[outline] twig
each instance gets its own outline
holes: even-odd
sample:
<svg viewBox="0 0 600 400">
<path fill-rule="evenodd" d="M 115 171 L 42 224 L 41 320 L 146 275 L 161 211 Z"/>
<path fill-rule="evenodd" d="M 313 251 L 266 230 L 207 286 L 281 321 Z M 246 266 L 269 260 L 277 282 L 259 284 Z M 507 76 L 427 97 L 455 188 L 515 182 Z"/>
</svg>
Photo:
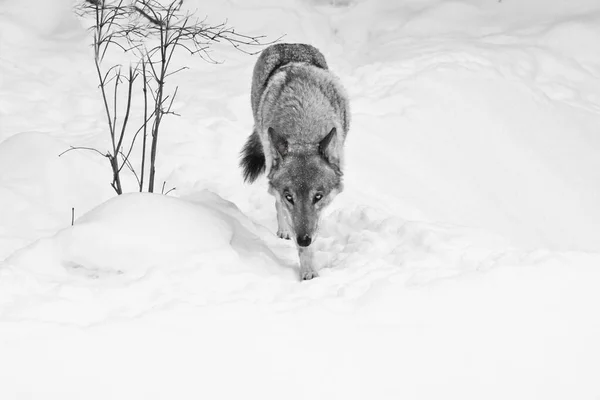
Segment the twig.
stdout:
<svg viewBox="0 0 600 400">
<path fill-rule="evenodd" d="M 131 172 L 132 172 L 138 183 L 138 185 L 140 184 L 140 180 L 135 170 L 130 162 L 123 152 L 120 152 L 121 157 L 122 155 L 123 161 L 123 165 L 126 165 Z"/>
<path fill-rule="evenodd" d="M 166 181 L 163 181 L 162 189 L 161 190 L 161 194 L 166 195 L 167 195 L 172 191 L 176 190 L 176 187 L 174 187 L 170 189 L 165 193 L 164 191 L 166 183 Z"/>
<path fill-rule="evenodd" d="M 95 152 L 99 154 L 104 157 L 108 157 L 110 156 L 109 154 L 105 154 L 94 148 L 79 146 L 70 146 L 70 148 L 64 151 L 58 155 L 60 157 L 65 154 L 73 150 L 87 150 Z"/>
<path fill-rule="evenodd" d="M 148 90 L 147 77 L 147 72 L 146 67 L 145 60 L 142 56 L 141 62 L 142 61 L 143 88 L 144 102 L 144 113 L 143 136 L 142 154 L 141 169 L 141 175 L 139 187 L 141 193 L 143 191 L 143 187 L 145 170 L 146 150 L 147 142 L 148 106 L 148 101 L 147 94 Z M 152 116 L 154 113 L 152 111 Z"/>
</svg>

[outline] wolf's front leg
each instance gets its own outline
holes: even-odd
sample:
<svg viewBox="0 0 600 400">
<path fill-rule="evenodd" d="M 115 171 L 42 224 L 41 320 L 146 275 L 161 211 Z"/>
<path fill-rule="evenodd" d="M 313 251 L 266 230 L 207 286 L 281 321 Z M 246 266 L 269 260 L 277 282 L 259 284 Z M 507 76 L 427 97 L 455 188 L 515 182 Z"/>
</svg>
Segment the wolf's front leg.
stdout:
<svg viewBox="0 0 600 400">
<path fill-rule="evenodd" d="M 299 246 L 298 250 L 300 261 L 300 276 L 301 280 L 309 280 L 318 277 L 318 274 L 314 268 L 314 258 L 313 247 L 308 246 L 304 247 Z"/>
<path fill-rule="evenodd" d="M 283 206 L 279 200 L 280 199 L 276 199 L 276 208 L 277 214 L 278 228 L 277 235 L 282 238 L 290 241 L 292 233 L 283 210 Z"/>
</svg>

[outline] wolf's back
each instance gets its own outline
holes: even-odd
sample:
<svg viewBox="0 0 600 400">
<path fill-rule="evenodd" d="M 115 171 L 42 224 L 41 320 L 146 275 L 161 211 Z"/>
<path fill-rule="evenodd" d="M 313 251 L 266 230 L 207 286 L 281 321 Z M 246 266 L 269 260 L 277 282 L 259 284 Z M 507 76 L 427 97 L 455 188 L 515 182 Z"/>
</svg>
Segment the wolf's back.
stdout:
<svg viewBox="0 0 600 400">
<path fill-rule="evenodd" d="M 251 94 L 251 101 L 253 114 L 256 118 L 260 100 L 263 93 L 268 84 L 270 78 L 276 73 L 279 68 L 291 63 L 305 63 L 327 70 L 328 68 L 325 58 L 321 52 L 313 46 L 306 44 L 299 44 L 280 43 L 271 46 L 263 50 L 254 67 Z"/>
<path fill-rule="evenodd" d="M 245 181 L 251 183 L 267 170 L 267 163 L 271 162 L 265 154 L 265 138 L 260 136 L 266 134 L 258 114 L 268 110 L 272 118 L 273 104 L 273 92 L 267 100 L 262 99 L 273 78 L 280 71 L 290 64 L 296 64 L 294 72 L 283 75 L 286 82 L 280 82 L 274 85 L 272 90 L 281 94 L 288 80 L 296 79 L 311 69 L 314 71 L 307 73 L 315 80 L 310 80 L 325 89 L 332 88 L 328 93 L 331 105 L 339 110 L 342 130 L 342 141 L 347 130 L 349 118 L 345 91 L 333 81 L 333 75 L 317 74 L 314 70 L 321 72 L 329 70 L 324 56 L 320 51 L 311 45 L 298 43 L 294 44 L 283 43 L 273 45 L 263 50 L 256 63 L 253 72 L 251 94 L 251 103 L 255 125 L 253 131 L 242 150 L 240 163 Z M 312 95 L 307 96 L 314 100 Z M 307 68 L 302 68 L 303 63 Z M 309 100 L 306 104 L 312 104 Z"/>
</svg>

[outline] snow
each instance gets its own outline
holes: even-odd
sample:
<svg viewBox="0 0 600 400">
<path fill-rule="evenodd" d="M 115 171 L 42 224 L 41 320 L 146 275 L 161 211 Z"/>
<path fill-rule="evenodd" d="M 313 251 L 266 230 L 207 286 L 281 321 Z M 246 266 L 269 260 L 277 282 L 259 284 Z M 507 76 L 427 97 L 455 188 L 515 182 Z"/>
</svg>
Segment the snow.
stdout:
<svg viewBox="0 0 600 400">
<path fill-rule="evenodd" d="M 127 194 L 115 197 L 107 159 L 89 150 L 64 151 L 75 145 L 107 150 L 109 143 L 84 22 L 71 15 L 70 1 L 3 0 L 0 9 L 0 399 L 133 399 L 137 398 L 388 399 L 597 399 L 600 395 L 600 319 L 598 315 L 600 271 L 600 54 L 596 49 L 600 34 L 600 4 L 595 0 L 460 0 L 360 0 L 338 1 L 305 0 L 185 1 L 217 23 L 225 18 L 241 32 L 310 43 L 321 49 L 349 92 L 354 122 L 347 140 L 345 190 L 326 211 L 315 247 L 320 277 L 304 283 L 297 280 L 298 256 L 292 243 L 277 238 L 274 199 L 267 194 L 265 178 L 251 186 L 242 184 L 237 155 L 252 127 L 249 93 L 254 57 L 217 45 L 212 56 L 225 62 L 216 66 L 182 56 L 174 61 L 190 66 L 167 83 L 180 86 L 175 108 L 181 117 L 165 117 L 159 152 L 157 187 L 175 188 L 169 195 L 135 193 L 135 179 L 129 174 L 123 178 Z M 131 117 L 142 116 L 138 105 Z"/>
<path fill-rule="evenodd" d="M 0 231 L 3 237 L 15 242 L 14 247 L 5 242 L 0 248 L 0 258 L 4 259 L 18 247 L 22 247 L 41 236 L 46 236 L 65 226 L 71 222 L 73 208 L 77 217 L 112 196 L 110 187 L 96 184 L 94 180 L 104 181 L 110 178 L 110 172 L 105 169 L 104 160 L 91 159 L 79 152 L 71 152 L 58 156 L 70 147 L 67 143 L 40 132 L 22 132 L 9 137 L 0 144 L 0 191 L 2 195 L 2 206 L 0 210 Z"/>
</svg>

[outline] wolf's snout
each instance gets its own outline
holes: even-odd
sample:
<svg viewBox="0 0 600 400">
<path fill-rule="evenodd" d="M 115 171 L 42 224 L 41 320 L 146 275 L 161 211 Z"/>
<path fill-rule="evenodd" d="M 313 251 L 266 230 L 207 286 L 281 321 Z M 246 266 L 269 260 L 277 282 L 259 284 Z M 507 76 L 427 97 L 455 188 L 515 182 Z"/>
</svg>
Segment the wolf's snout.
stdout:
<svg viewBox="0 0 600 400">
<path fill-rule="evenodd" d="M 310 245 L 312 241 L 311 237 L 307 234 L 305 234 L 305 235 L 297 237 L 297 241 L 298 245 L 302 247 L 306 247 Z"/>
</svg>

